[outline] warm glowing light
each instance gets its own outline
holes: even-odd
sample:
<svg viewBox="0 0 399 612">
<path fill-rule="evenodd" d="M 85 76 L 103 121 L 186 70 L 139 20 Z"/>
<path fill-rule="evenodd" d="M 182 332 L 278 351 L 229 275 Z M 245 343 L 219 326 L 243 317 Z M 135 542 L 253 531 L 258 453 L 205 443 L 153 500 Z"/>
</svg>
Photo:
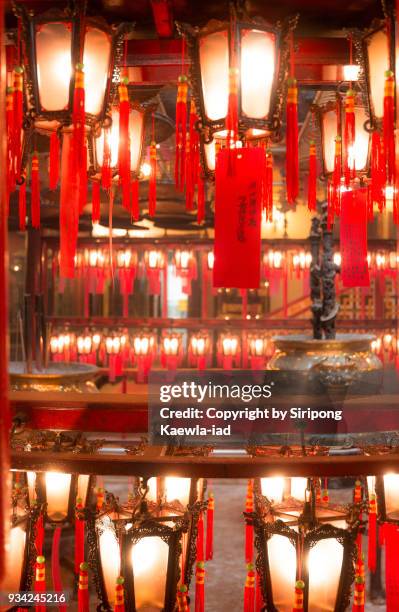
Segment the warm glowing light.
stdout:
<svg viewBox="0 0 399 612">
<path fill-rule="evenodd" d="M 273 601 L 276 609 L 285 611 L 292 610 L 293 604 L 293 590 L 292 585 L 295 584 L 296 576 L 296 550 L 289 538 L 276 534 L 267 541 L 267 548 L 273 597 Z"/>
<path fill-rule="evenodd" d="M 46 494 L 47 506 L 47 514 L 50 519 L 56 522 L 64 520 L 67 516 L 68 512 L 69 498 L 71 482 L 71 474 L 56 472 L 45 472 L 45 479 Z"/>
<path fill-rule="evenodd" d="M 22 586 L 21 581 L 23 567 L 25 554 L 26 533 L 24 528 L 20 525 L 16 525 L 10 529 L 7 550 L 5 557 L 5 567 L 4 578 L 0 582 L 0 587 L 3 592 L 19 592 Z M 3 609 L 9 609 L 6 605 L 6 608 L 0 608 Z"/>
<path fill-rule="evenodd" d="M 344 81 L 353 82 L 358 81 L 359 76 L 360 66 L 355 64 L 351 64 L 347 65 L 343 65 L 343 77 Z"/>
<path fill-rule="evenodd" d="M 374 113 L 378 119 L 382 119 L 384 110 L 384 96 L 385 72 L 390 69 L 389 46 L 387 32 L 384 29 L 373 32 L 368 38 L 366 43 L 367 49 L 369 73 L 369 82 L 370 94 Z"/>
<path fill-rule="evenodd" d="M 175 337 L 165 337 L 163 340 L 163 345 L 164 351 L 166 355 L 177 355 L 179 350 L 179 338 Z"/>
<path fill-rule="evenodd" d="M 116 580 L 120 574 L 121 569 L 120 568 L 121 564 L 119 543 L 111 520 L 109 517 L 105 517 L 99 521 L 100 525 L 98 532 L 100 554 L 102 570 L 105 586 L 109 603 L 113 606 L 115 599 L 115 588 Z"/>
<path fill-rule="evenodd" d="M 152 170 L 151 166 L 149 162 L 144 162 L 141 164 L 140 171 L 141 173 L 144 178 L 148 178 L 151 176 Z"/>
<path fill-rule="evenodd" d="M 313 612 L 323 612 L 335 609 L 335 604 L 340 580 L 343 561 L 344 550 L 342 545 L 334 538 L 329 538 L 318 541 L 310 550 L 308 559 L 309 581 L 309 609 Z"/>
<path fill-rule="evenodd" d="M 199 336 L 192 336 L 191 339 L 191 347 L 193 354 L 197 356 L 201 356 L 205 354 L 207 340 L 205 337 Z"/>
<path fill-rule="evenodd" d="M 268 477 L 266 478 L 261 478 L 261 491 L 264 496 L 271 502 L 275 503 L 282 503 L 284 495 L 285 479 L 282 477 Z"/>
<path fill-rule="evenodd" d="M 71 24 L 59 21 L 42 24 L 37 28 L 36 35 L 36 62 L 40 104 L 43 109 L 47 111 L 60 111 L 69 106 L 70 83 L 72 71 L 72 59 L 71 55 L 72 43 L 72 31 Z"/>
<path fill-rule="evenodd" d="M 207 254 L 207 262 L 208 268 L 209 270 L 213 270 L 214 266 L 214 255 L 213 251 L 209 251 Z"/>
<path fill-rule="evenodd" d="M 179 501 L 183 506 L 187 506 L 190 500 L 191 478 L 171 477 L 165 477 L 165 498 L 166 502 L 171 503 L 175 501 Z"/>
<path fill-rule="evenodd" d="M 107 84 L 109 65 L 111 57 L 111 40 L 108 34 L 97 28 L 92 27 L 88 27 L 85 35 L 83 61 L 85 80 L 85 112 L 94 115 L 99 115 L 102 111 Z"/>
<path fill-rule="evenodd" d="M 292 477 L 290 480 L 290 496 L 300 501 L 305 501 L 306 492 L 308 487 L 308 482 L 307 478 L 299 477 Z"/>
<path fill-rule="evenodd" d="M 323 113 L 322 118 L 322 134 L 323 152 L 324 170 L 326 174 L 332 173 L 334 169 L 335 151 L 335 142 L 338 132 L 337 114 L 334 108 Z"/>
<path fill-rule="evenodd" d="M 147 253 L 147 255 L 148 267 L 152 269 L 162 268 L 164 263 L 162 254 L 160 251 L 152 250 Z"/>
<path fill-rule="evenodd" d="M 235 337 L 224 337 L 222 341 L 222 345 L 223 353 L 226 356 L 234 356 L 237 354 L 238 346 L 238 339 Z"/>
<path fill-rule="evenodd" d="M 148 609 L 161 610 L 164 606 L 165 592 L 169 550 L 167 543 L 157 536 L 150 536 L 141 539 L 133 545 L 131 555 L 131 560 L 134 578 L 135 605 L 136 610 Z"/>
<path fill-rule="evenodd" d="M 241 37 L 241 101 L 243 114 L 248 117 L 261 119 L 268 116 L 270 109 L 271 95 L 275 72 L 275 66 L 276 62 L 275 55 L 275 35 L 272 33 L 256 30 L 243 29 Z"/>
<path fill-rule="evenodd" d="M 229 89 L 229 51 L 228 32 L 224 30 L 200 37 L 199 42 L 199 55 L 203 96 L 206 116 L 211 120 L 223 119 L 227 116 Z"/>
<path fill-rule="evenodd" d="M 385 501 L 385 506 L 387 517 L 393 520 L 399 520 L 399 474 L 390 473 L 383 476 L 384 487 Z"/>
</svg>

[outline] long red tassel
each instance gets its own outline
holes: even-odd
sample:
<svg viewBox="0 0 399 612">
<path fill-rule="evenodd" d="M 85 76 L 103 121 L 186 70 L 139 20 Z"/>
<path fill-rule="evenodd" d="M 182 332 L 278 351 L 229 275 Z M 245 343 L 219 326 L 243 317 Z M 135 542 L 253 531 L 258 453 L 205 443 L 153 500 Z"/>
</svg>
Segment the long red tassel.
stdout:
<svg viewBox="0 0 399 612">
<path fill-rule="evenodd" d="M 124 593 L 124 578 L 121 576 L 117 578 L 115 590 L 115 603 L 114 612 L 125 612 Z"/>
<path fill-rule="evenodd" d="M 255 574 L 254 567 L 253 563 L 247 563 L 247 573 L 244 591 L 244 612 L 254 612 L 255 606 Z"/>
<path fill-rule="evenodd" d="M 22 183 L 19 188 L 19 229 L 23 232 L 26 228 L 26 178 L 24 177 Z"/>
<path fill-rule="evenodd" d="M 92 186 L 92 223 L 99 223 L 100 219 L 100 185 L 99 181 L 93 181 Z"/>
<path fill-rule="evenodd" d="M 15 186 L 14 157 L 13 145 L 14 115 L 13 105 L 14 103 L 14 91 L 13 87 L 7 87 L 6 96 L 6 114 L 7 136 L 7 201 L 8 203 L 10 193 L 14 190 Z"/>
<path fill-rule="evenodd" d="M 263 190 L 263 208 L 266 213 L 266 220 L 271 222 L 273 214 L 273 156 L 271 150 L 266 150 L 265 157 L 265 170 Z"/>
<path fill-rule="evenodd" d="M 394 73 L 389 69 L 385 74 L 384 101 L 383 130 L 384 149 L 387 172 L 387 180 L 388 184 L 392 184 L 394 176 L 395 166 L 395 142 L 394 129 L 395 125 L 394 110 L 394 98 L 395 82 Z"/>
<path fill-rule="evenodd" d="M 36 557 L 35 572 L 35 582 L 34 589 L 35 593 L 42 593 L 46 591 L 45 565 L 45 557 L 41 555 Z M 46 607 L 40 604 L 35 606 L 35 612 L 46 612 Z"/>
<path fill-rule="evenodd" d="M 358 555 L 356 563 L 355 585 L 352 612 L 364 612 L 365 600 L 365 570 L 362 551 L 361 548 L 361 533 L 360 536 L 360 541 L 358 544 Z"/>
<path fill-rule="evenodd" d="M 36 527 L 35 547 L 37 555 L 41 556 L 43 551 L 44 533 L 44 527 L 43 516 L 41 513 L 37 520 Z"/>
<path fill-rule="evenodd" d="M 110 135 L 109 129 L 104 129 L 103 154 L 103 162 L 101 170 L 101 184 L 103 189 L 107 191 L 111 188 L 111 160 L 110 145 L 109 141 Z"/>
<path fill-rule="evenodd" d="M 187 77 L 184 75 L 179 75 L 176 104 L 176 126 L 175 137 L 176 141 L 175 172 L 175 182 L 176 188 L 183 190 L 185 169 L 187 120 L 187 107 L 188 85 Z"/>
<path fill-rule="evenodd" d="M 193 209 L 195 187 L 199 184 L 199 135 L 196 129 L 196 124 L 198 119 L 194 100 L 191 100 L 190 106 L 189 127 L 189 136 L 187 140 L 186 172 L 186 209 L 190 211 Z"/>
<path fill-rule="evenodd" d="M 40 193 L 39 170 L 39 164 L 38 153 L 35 151 L 33 154 L 31 164 L 31 217 L 32 227 L 37 229 L 40 228 Z"/>
<path fill-rule="evenodd" d="M 133 179 L 131 186 L 131 199 L 132 197 L 131 206 L 131 217 L 133 221 L 137 221 L 138 220 L 140 215 L 139 202 L 139 182 L 137 179 Z"/>
<path fill-rule="evenodd" d="M 75 520 L 75 573 L 79 575 L 80 567 L 81 563 L 83 563 L 85 555 L 85 522 L 82 518 L 81 512 L 83 509 L 83 507 L 81 499 L 77 499 L 76 503 Z"/>
<path fill-rule="evenodd" d="M 253 561 L 254 547 L 254 534 L 253 525 L 246 522 L 245 529 L 245 559 L 246 563 L 250 563 Z M 248 480 L 245 510 L 246 513 L 252 513 L 254 509 L 253 490 L 253 480 Z"/>
<path fill-rule="evenodd" d="M 75 76 L 75 83 L 72 120 L 73 122 L 73 147 L 75 166 L 77 171 L 85 165 L 88 161 L 84 159 L 85 139 L 85 98 L 84 79 L 83 64 L 78 63 L 76 67 Z"/>
<path fill-rule="evenodd" d="M 151 174 L 149 180 L 149 214 L 152 218 L 155 214 L 156 210 L 156 176 L 157 168 L 156 149 L 156 145 L 155 141 L 152 141 L 150 147 L 150 158 Z"/>
<path fill-rule="evenodd" d="M 198 173 L 197 194 L 197 220 L 198 224 L 202 224 L 204 220 L 205 216 L 205 182 L 201 175 L 200 169 Z"/>
<path fill-rule="evenodd" d="M 355 133 L 355 114 L 354 110 L 355 104 L 355 95 L 353 90 L 348 90 L 346 94 L 345 103 L 345 112 L 344 135 L 345 159 L 345 166 L 344 171 L 345 179 L 345 183 L 348 188 L 350 182 L 355 176 L 355 157 L 354 153 Z"/>
<path fill-rule="evenodd" d="M 177 597 L 178 612 L 190 612 L 189 609 L 187 594 L 187 586 L 183 584 L 182 584 L 178 586 Z"/>
<path fill-rule="evenodd" d="M 210 492 L 208 497 L 207 518 L 206 543 L 206 561 L 213 559 L 213 534 L 214 512 L 214 496 L 212 492 Z"/>
<path fill-rule="evenodd" d="M 309 211 L 316 211 L 317 182 L 317 165 L 316 146 L 314 141 L 311 141 L 309 148 L 309 164 L 308 187 L 308 207 Z"/>
<path fill-rule="evenodd" d="M 88 563 L 82 562 L 79 569 L 78 597 L 78 612 L 90 612 L 89 607 L 89 593 L 88 586 L 89 588 L 88 575 Z"/>
<path fill-rule="evenodd" d="M 204 561 L 204 526 L 203 515 L 201 511 L 198 521 L 198 525 L 197 527 L 198 531 L 197 536 L 197 552 L 196 557 L 197 561 Z"/>
<path fill-rule="evenodd" d="M 59 157 L 60 143 L 58 135 L 56 132 L 52 132 L 50 139 L 50 148 L 49 171 L 49 187 L 51 190 L 55 190 L 57 186 L 59 179 Z"/>
<path fill-rule="evenodd" d="M 305 583 L 301 580 L 297 580 L 295 585 L 294 600 L 293 612 L 304 612 L 304 593 Z"/>
<path fill-rule="evenodd" d="M 122 205 L 126 210 L 130 210 L 130 148 L 129 127 L 130 105 L 127 87 L 128 81 L 128 77 L 122 77 L 121 82 L 118 89 L 119 93 L 119 138 L 118 161 L 118 166 L 120 179 L 122 186 Z"/>
<path fill-rule="evenodd" d="M 386 557 L 386 612 L 397 612 L 399 609 L 399 566 L 398 562 L 399 540 L 399 530 L 397 526 L 387 522 L 384 526 L 384 533 Z"/>
<path fill-rule="evenodd" d="M 328 189 L 327 193 L 328 197 L 328 227 L 331 228 L 334 221 L 335 216 L 339 216 L 341 207 L 341 181 L 342 159 L 342 144 L 341 137 L 338 135 L 335 139 L 334 169 L 332 177 L 328 184 Z"/>
<path fill-rule="evenodd" d="M 14 175 L 18 178 L 21 173 L 22 140 L 23 122 L 23 66 L 15 66 L 13 74 L 13 113 L 14 117 L 13 124 L 13 140 L 14 170 Z"/>
<path fill-rule="evenodd" d="M 299 171 L 298 148 L 298 114 L 297 110 L 298 94 L 296 79 L 292 76 L 288 80 L 287 102 L 286 109 L 286 173 L 287 195 L 287 200 L 290 204 L 294 203 L 299 192 Z"/>
<path fill-rule="evenodd" d="M 205 570 L 205 565 L 204 561 L 197 561 L 196 568 L 196 581 L 195 604 L 195 612 L 204 612 L 205 607 L 204 604 L 204 592 Z"/>
<path fill-rule="evenodd" d="M 386 172 L 383 148 L 379 132 L 375 129 L 372 134 L 371 155 L 371 196 L 372 202 L 378 205 L 380 212 L 385 208 L 385 198 Z"/>
<path fill-rule="evenodd" d="M 62 527 L 56 527 L 54 531 L 52 547 L 51 561 L 52 573 L 52 580 L 54 591 L 59 593 L 63 592 L 63 587 L 61 577 L 60 565 L 59 552 Z M 58 604 L 59 612 L 66 612 L 67 608 L 66 605 Z"/>
<path fill-rule="evenodd" d="M 375 494 L 371 494 L 369 502 L 368 529 L 368 567 L 371 572 L 375 574 L 377 562 L 377 502 Z"/>
<path fill-rule="evenodd" d="M 73 278 L 75 270 L 74 259 L 76 251 L 79 217 L 79 182 L 72 150 L 72 136 L 68 134 L 64 134 L 63 139 L 61 161 L 60 210 L 60 275 L 64 278 Z"/>
</svg>

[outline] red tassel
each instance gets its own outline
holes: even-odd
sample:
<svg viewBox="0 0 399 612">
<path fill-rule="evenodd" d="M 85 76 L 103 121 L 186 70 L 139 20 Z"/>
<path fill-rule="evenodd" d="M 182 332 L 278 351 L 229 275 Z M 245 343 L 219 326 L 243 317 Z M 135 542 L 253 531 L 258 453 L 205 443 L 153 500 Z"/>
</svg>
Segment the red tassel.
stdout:
<svg viewBox="0 0 399 612">
<path fill-rule="evenodd" d="M 39 163 L 38 154 L 35 150 L 32 157 L 31 168 L 31 217 L 32 227 L 38 229 L 40 228 L 40 194 L 39 171 Z"/>
<path fill-rule="evenodd" d="M 309 165 L 308 188 L 308 207 L 309 211 L 316 211 L 316 203 L 317 181 L 317 165 L 316 146 L 313 140 L 312 142 L 311 140 L 309 148 Z"/>
<path fill-rule="evenodd" d="M 43 550 L 44 534 L 44 527 L 43 516 L 41 513 L 37 521 L 36 525 L 36 529 L 35 546 L 36 552 L 39 556 L 42 555 Z"/>
<path fill-rule="evenodd" d="M 186 204 L 186 211 L 192 211 L 194 206 L 194 187 L 193 176 L 191 164 L 191 149 L 190 151 L 191 141 L 189 136 L 186 141 L 186 160 L 185 183 L 185 192 L 186 196 L 185 200 Z"/>
<path fill-rule="evenodd" d="M 193 100 L 191 100 L 190 109 L 189 126 L 188 153 L 186 167 L 186 206 L 187 210 L 192 210 L 195 186 L 199 184 L 200 159 L 199 154 L 199 135 L 196 126 L 198 119 L 196 112 L 195 104 Z"/>
<path fill-rule="evenodd" d="M 89 593 L 88 586 L 89 588 L 88 579 L 88 564 L 84 562 L 80 563 L 79 572 L 78 595 L 78 612 L 90 612 L 89 607 Z"/>
<path fill-rule="evenodd" d="M 138 220 L 140 215 L 139 204 L 139 182 L 137 179 L 133 179 L 131 186 L 131 196 L 132 200 L 131 207 L 131 217 L 133 221 L 137 221 Z"/>
<path fill-rule="evenodd" d="M 23 124 L 23 66 L 15 66 L 13 74 L 13 123 L 13 146 L 12 146 L 14 158 L 14 175 L 18 178 L 21 173 L 22 140 Z"/>
<path fill-rule="evenodd" d="M 79 180 L 79 215 L 82 213 L 87 202 L 88 179 L 87 168 L 87 148 L 86 143 L 83 148 L 83 163 L 79 170 L 78 176 Z"/>
<path fill-rule="evenodd" d="M 100 219 L 100 184 L 97 180 L 92 183 L 92 223 L 99 223 Z"/>
<path fill-rule="evenodd" d="M 187 106 L 188 84 L 187 78 L 185 75 L 181 75 L 178 80 L 178 84 L 176 106 L 176 129 L 175 133 L 176 145 L 175 170 L 175 182 L 176 188 L 183 190 L 184 176 L 185 169 L 186 145 L 187 119 Z"/>
<path fill-rule="evenodd" d="M 375 129 L 372 134 L 371 157 L 371 191 L 370 195 L 372 200 L 371 204 L 375 203 L 378 205 L 380 212 L 385 208 L 385 197 L 386 173 L 383 148 L 379 132 Z"/>
<path fill-rule="evenodd" d="M 180 585 L 178 589 L 177 596 L 177 598 L 178 612 L 190 612 L 189 609 L 188 601 L 187 596 L 187 592 L 188 590 L 186 585 Z"/>
<path fill-rule="evenodd" d="M 197 539 L 197 552 L 196 557 L 197 561 L 204 561 L 204 526 L 203 515 L 201 511 L 198 521 L 198 523 L 197 530 L 198 528 Z"/>
<path fill-rule="evenodd" d="M 304 610 L 303 604 L 304 598 L 304 593 L 305 583 L 301 580 L 297 580 L 295 585 L 294 604 L 293 608 L 293 612 L 303 612 Z"/>
<path fill-rule="evenodd" d="M 52 132 L 50 139 L 50 149 L 49 172 L 49 187 L 51 190 L 55 190 L 57 186 L 59 179 L 59 140 L 57 132 Z"/>
<path fill-rule="evenodd" d="M 294 203 L 299 192 L 299 171 L 298 148 L 298 115 L 297 108 L 298 92 L 295 78 L 291 77 L 288 80 L 286 116 L 286 172 L 287 194 L 287 200 L 290 204 Z"/>
<path fill-rule="evenodd" d="M 348 188 L 351 180 L 355 178 L 355 157 L 354 153 L 355 137 L 355 114 L 354 110 L 355 104 L 355 99 L 353 90 L 348 90 L 346 94 L 345 103 L 345 113 L 344 136 L 345 158 L 345 166 L 344 171 L 345 179 L 345 183 Z"/>
<path fill-rule="evenodd" d="M 205 183 L 201 175 L 200 171 L 198 172 L 197 203 L 197 220 L 198 224 L 202 224 L 204 220 L 205 216 Z"/>
<path fill-rule="evenodd" d="M 80 567 L 84 560 L 85 538 L 85 522 L 82 517 L 81 512 L 83 509 L 83 507 L 81 499 L 77 499 L 76 503 L 75 520 L 75 573 L 79 575 Z"/>
<path fill-rule="evenodd" d="M 375 574 L 377 562 L 377 503 L 375 494 L 371 494 L 369 502 L 368 529 L 368 567 L 371 572 Z"/>
<path fill-rule="evenodd" d="M 122 204 L 125 209 L 130 211 L 130 148 L 129 127 L 130 105 L 127 87 L 128 81 L 128 77 L 123 77 L 119 86 L 119 138 L 118 161 L 118 166 L 120 179 L 122 186 Z"/>
<path fill-rule="evenodd" d="M 14 163 L 13 136 L 14 124 L 14 112 L 13 108 L 14 100 L 14 91 L 13 87 L 8 87 L 6 94 L 6 114 L 7 136 L 7 202 L 9 198 L 9 194 L 15 189 L 15 180 L 16 182 Z"/>
<path fill-rule="evenodd" d="M 365 570 L 362 551 L 361 550 L 361 533 L 360 536 L 360 541 L 358 544 L 358 557 L 356 563 L 355 585 L 352 612 L 364 612 L 365 602 Z"/>
<path fill-rule="evenodd" d="M 253 525 L 246 522 L 245 531 L 245 559 L 246 563 L 250 563 L 253 561 L 254 547 L 254 538 Z M 254 509 L 253 490 L 253 484 L 252 480 L 248 480 L 246 501 L 245 508 L 245 513 L 252 513 Z"/>
<path fill-rule="evenodd" d="M 84 79 L 83 64 L 78 63 L 76 67 L 75 76 L 75 83 L 72 120 L 73 122 L 73 152 L 75 164 L 77 171 L 88 162 L 84 159 L 85 131 L 85 98 Z"/>
<path fill-rule="evenodd" d="M 399 566 L 398 562 L 399 540 L 399 531 L 396 525 L 389 523 L 384 523 L 384 533 L 386 556 L 386 612 L 397 612 L 399 609 Z"/>
<path fill-rule="evenodd" d="M 244 612 L 254 612 L 255 606 L 255 576 L 254 565 L 251 563 L 247 563 L 247 573 L 244 592 Z"/>
<path fill-rule="evenodd" d="M 25 231 L 26 227 L 26 178 L 24 177 L 22 183 L 19 188 L 19 227 L 20 231 Z"/>
<path fill-rule="evenodd" d="M 263 208 L 266 213 L 266 220 L 271 222 L 273 214 L 273 156 L 271 150 L 267 150 L 265 156 L 265 169 L 263 191 Z"/>
<path fill-rule="evenodd" d="M 117 578 L 115 590 L 115 601 L 114 612 L 125 612 L 124 595 L 124 578 L 120 576 L 120 577 Z"/>
<path fill-rule="evenodd" d="M 196 565 L 196 577 L 195 600 L 195 612 L 204 612 L 205 607 L 204 604 L 204 591 L 205 569 L 205 565 L 204 561 L 198 561 Z"/>
<path fill-rule="evenodd" d="M 73 156 L 72 145 L 72 136 L 68 134 L 64 134 L 62 147 L 61 164 L 60 207 L 60 275 L 64 278 L 73 278 L 75 272 L 74 259 L 76 251 L 79 217 L 79 183 Z"/>
<path fill-rule="evenodd" d="M 387 180 L 388 184 L 392 184 L 395 170 L 395 143 L 394 128 L 395 124 L 394 111 L 394 98 L 395 82 L 394 73 L 389 69 L 385 74 L 384 101 L 383 129 L 384 145 L 384 149 L 387 171 Z"/>
<path fill-rule="evenodd" d="M 152 218 L 155 214 L 156 210 L 156 176 L 157 168 L 156 149 L 156 145 L 155 141 L 152 141 L 150 147 L 150 158 L 151 174 L 149 180 L 149 214 Z"/>
<path fill-rule="evenodd" d="M 46 591 L 45 566 L 45 560 L 44 556 L 40 555 L 36 557 L 35 572 L 35 582 L 34 589 L 35 593 L 42 593 Z M 46 612 L 46 607 L 42 605 L 35 605 L 35 612 Z"/>
<path fill-rule="evenodd" d="M 206 544 L 206 561 L 213 559 L 213 533 L 214 511 L 214 497 L 213 493 L 209 493 L 208 499 L 207 516 L 207 521 Z"/>
<path fill-rule="evenodd" d="M 104 130 L 103 155 L 103 164 L 101 170 L 101 184 L 103 189 L 107 191 L 111 188 L 111 156 L 109 140 L 110 136 L 110 132 L 108 128 Z"/>
<path fill-rule="evenodd" d="M 63 592 L 63 587 L 61 578 L 60 563 L 59 554 L 60 542 L 62 527 L 56 527 L 54 531 L 52 547 L 51 561 L 52 571 L 52 582 L 54 590 L 59 593 Z M 66 612 L 67 608 L 66 605 L 58 604 L 58 608 L 59 612 Z"/>
</svg>

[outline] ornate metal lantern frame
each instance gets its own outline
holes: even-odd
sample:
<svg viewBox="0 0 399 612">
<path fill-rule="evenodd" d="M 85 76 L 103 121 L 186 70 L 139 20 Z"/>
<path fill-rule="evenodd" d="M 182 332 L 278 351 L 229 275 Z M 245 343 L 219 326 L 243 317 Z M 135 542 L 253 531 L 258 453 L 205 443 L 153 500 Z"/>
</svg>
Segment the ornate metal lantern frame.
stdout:
<svg viewBox="0 0 399 612">
<path fill-rule="evenodd" d="M 378 520 L 381 524 L 386 523 L 393 524 L 399 526 L 399 503 L 396 513 L 398 518 L 393 518 L 388 511 L 387 506 L 387 498 L 385 489 L 386 485 L 384 480 L 384 476 L 375 476 L 375 490 L 377 497 Z"/>
<path fill-rule="evenodd" d="M 133 569 L 130 560 L 130 553 L 133 545 L 144 538 L 149 537 L 160 537 L 169 547 L 163 612 L 171 612 L 175 611 L 177 586 L 180 576 L 179 560 L 183 551 L 182 544 L 182 535 L 188 532 L 188 538 L 184 574 L 184 583 L 188 586 L 190 582 L 192 571 L 196 556 L 197 525 L 199 514 L 204 508 L 204 504 L 199 503 L 189 508 L 188 512 L 178 516 L 174 515 L 156 516 L 149 512 L 149 507 L 146 502 L 139 501 L 132 513 L 128 508 L 113 508 L 99 514 L 89 513 L 87 521 L 88 532 L 89 562 L 93 572 L 96 589 L 101 604 L 98 606 L 98 610 L 110 612 L 112 608 L 108 599 L 101 559 L 100 548 L 100 536 L 104 527 L 102 523 L 106 515 L 110 518 L 114 535 L 120 546 L 121 558 L 121 572 L 125 580 L 124 584 L 125 592 L 125 607 L 127 612 L 136 612 Z"/>
<path fill-rule="evenodd" d="M 324 126 L 324 117 L 327 113 L 336 112 L 337 122 L 337 136 L 341 136 L 341 140 L 343 143 L 344 117 L 345 110 L 341 92 L 337 91 L 333 100 L 329 100 L 324 104 L 313 104 L 311 109 L 315 117 L 320 139 L 320 146 L 322 166 L 321 178 L 326 180 L 334 173 L 328 169 L 327 162 L 325 155 L 325 142 L 326 136 Z M 361 179 L 366 178 L 369 172 L 370 166 L 371 147 L 370 126 L 370 119 L 367 119 L 363 126 L 368 135 L 368 144 L 367 159 L 365 167 L 361 171 L 356 170 L 356 175 Z M 364 104 L 365 99 L 362 87 L 358 93 L 362 101 L 366 116 L 370 117 L 370 112 L 368 104 Z M 341 152 L 341 168 L 344 162 L 344 148 L 342 145 Z"/>
<path fill-rule="evenodd" d="M 302 557 L 301 571 L 296 566 L 296 576 L 304 581 L 305 585 L 304 592 L 304 612 L 310 612 L 309 605 L 309 574 L 307 566 L 307 562 L 311 549 L 316 546 L 318 542 L 328 539 L 335 539 L 343 546 L 343 557 L 334 609 L 337 611 L 345 609 L 349 606 L 351 587 L 355 574 L 354 569 L 357 553 L 355 541 L 355 536 L 351 531 L 340 529 L 329 524 L 315 524 L 307 528 L 301 524 L 299 532 L 294 530 L 281 520 L 273 522 L 264 522 L 257 514 L 253 520 L 255 532 L 255 544 L 258 551 L 256 566 L 260 577 L 260 581 L 263 597 L 266 604 L 266 609 L 272 612 L 277 612 L 273 597 L 270 563 L 267 544 L 269 539 L 274 535 L 279 535 L 289 539 L 298 554 L 301 549 Z"/>
</svg>

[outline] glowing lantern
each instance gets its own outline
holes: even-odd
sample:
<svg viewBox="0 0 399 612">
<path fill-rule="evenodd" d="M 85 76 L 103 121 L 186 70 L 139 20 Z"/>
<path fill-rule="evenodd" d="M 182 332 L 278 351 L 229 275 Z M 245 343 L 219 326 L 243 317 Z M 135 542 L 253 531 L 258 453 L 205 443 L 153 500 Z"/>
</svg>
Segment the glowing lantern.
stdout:
<svg viewBox="0 0 399 612">
<path fill-rule="evenodd" d="M 254 335 L 252 334 L 248 336 L 247 342 L 248 346 L 248 352 L 252 369 L 259 370 L 264 369 L 267 355 L 271 354 L 270 353 L 270 344 L 269 340 L 266 336 L 262 335 Z"/>
<path fill-rule="evenodd" d="M 296 607 L 305 611 L 343 609 L 349 599 L 351 585 L 354 578 L 354 561 L 356 557 L 356 529 L 346 529 L 335 526 L 341 522 L 345 524 L 346 515 L 342 512 L 339 518 L 334 512 L 329 517 L 327 510 L 324 516 L 318 516 L 315 510 L 315 493 L 313 488 L 303 487 L 303 479 L 292 485 L 297 494 L 304 495 L 300 502 L 290 496 L 284 503 L 284 479 L 279 478 L 276 483 L 273 479 L 264 479 L 263 489 L 276 498 L 276 502 L 270 505 L 266 515 L 258 508 L 255 514 L 248 515 L 248 519 L 253 521 L 259 556 L 259 572 L 263 599 L 267 608 L 289 612 Z M 302 603 L 301 607 L 292 605 L 299 595 Z"/>
<path fill-rule="evenodd" d="M 214 264 L 214 255 L 213 251 L 209 251 L 207 254 L 207 265 L 209 270 L 213 270 Z"/>
<path fill-rule="evenodd" d="M 182 335 L 175 333 L 167 333 L 162 337 L 161 342 L 161 362 L 162 366 L 170 370 L 175 370 L 180 364 L 182 360 L 183 354 Z"/>
<path fill-rule="evenodd" d="M 200 370 L 205 369 L 209 363 L 211 356 L 211 342 L 209 334 L 206 332 L 198 332 L 198 333 L 191 335 L 189 342 L 189 359 L 190 365 L 195 366 Z"/>
<path fill-rule="evenodd" d="M 115 335 L 106 337 L 105 342 L 105 349 L 108 356 L 109 378 L 110 382 L 115 382 L 116 378 L 123 375 L 124 356 L 124 348 L 123 343 L 122 336 L 118 335 Z"/>
<path fill-rule="evenodd" d="M 154 334 L 148 333 L 142 333 L 134 336 L 132 340 L 132 364 L 136 363 L 138 371 L 137 374 L 137 382 L 146 382 L 148 375 L 148 373 L 151 368 L 154 357 L 156 353 L 156 339 Z"/>
<path fill-rule="evenodd" d="M 228 333 L 224 334 L 221 334 L 218 340 L 217 351 L 218 365 L 224 369 L 229 370 L 234 367 L 239 367 L 241 360 L 241 344 L 239 336 Z"/>
<path fill-rule="evenodd" d="M 196 259 L 192 252 L 187 250 L 177 250 L 174 255 L 174 260 L 176 276 L 181 279 L 182 287 L 182 292 L 187 295 L 191 295 L 191 284 L 192 280 L 197 278 L 197 266 Z"/>
<path fill-rule="evenodd" d="M 134 281 L 136 276 L 137 266 L 137 252 L 133 252 L 127 248 L 123 250 L 118 250 L 116 258 L 117 262 L 117 271 L 119 280 L 120 292 L 123 298 L 123 316 L 128 318 L 129 295 L 133 294 L 134 286 Z"/>
<path fill-rule="evenodd" d="M 172 510 L 175 513 L 184 513 L 189 505 L 191 505 L 198 501 L 202 501 L 201 497 L 202 485 L 202 479 L 199 480 L 195 479 L 168 476 L 166 477 L 152 477 L 145 483 L 148 490 L 146 497 L 148 501 L 163 506 L 161 507 L 169 512 Z"/>
<path fill-rule="evenodd" d="M 144 257 L 146 270 L 146 273 L 149 286 L 149 295 L 159 295 L 161 287 L 161 273 L 165 268 L 166 263 L 165 256 L 162 251 L 156 250 L 151 250 L 146 252 Z"/>
</svg>

